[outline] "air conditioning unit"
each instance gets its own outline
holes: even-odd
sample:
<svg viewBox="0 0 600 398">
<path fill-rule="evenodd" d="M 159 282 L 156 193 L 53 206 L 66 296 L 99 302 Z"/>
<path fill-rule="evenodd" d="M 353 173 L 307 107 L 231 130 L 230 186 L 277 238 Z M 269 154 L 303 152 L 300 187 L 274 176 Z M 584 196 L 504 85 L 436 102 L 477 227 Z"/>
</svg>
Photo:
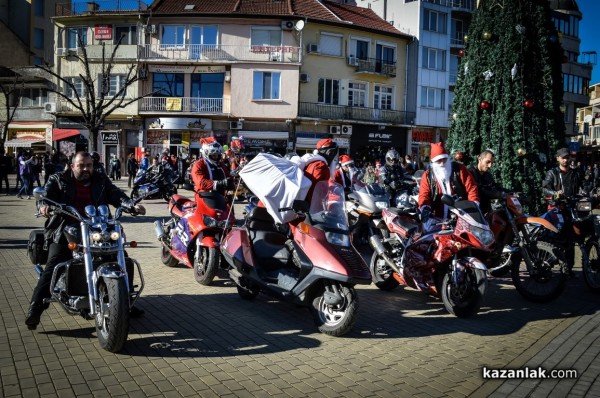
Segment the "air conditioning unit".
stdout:
<svg viewBox="0 0 600 398">
<path fill-rule="evenodd" d="M 148 25 L 147 28 L 147 33 L 151 34 L 152 35 L 156 35 L 158 30 L 156 25 Z"/>
<path fill-rule="evenodd" d="M 56 55 L 60 57 L 66 56 L 68 53 L 68 52 L 67 48 L 57 48 L 56 51 Z"/>
<path fill-rule="evenodd" d="M 307 53 L 319 53 L 320 51 L 319 46 L 318 44 L 310 43 L 308 44 L 307 45 Z"/>
<path fill-rule="evenodd" d="M 44 112 L 47 113 L 56 113 L 56 103 L 52 102 L 47 102 L 45 103 L 44 104 Z"/>
<path fill-rule="evenodd" d="M 239 121 L 233 121 L 229 123 L 229 128 L 232 130 L 239 130 L 243 128 L 243 122 Z"/>
<path fill-rule="evenodd" d="M 341 128 L 341 134 L 348 135 L 352 135 L 352 125 L 342 125 Z"/>
<path fill-rule="evenodd" d="M 282 62 L 282 53 L 280 52 L 272 52 L 270 55 L 270 60 L 274 62 Z"/>
<path fill-rule="evenodd" d="M 350 55 L 348 58 L 348 65 L 355 66 L 359 65 L 358 64 L 358 60 L 354 55 Z"/>
<path fill-rule="evenodd" d="M 296 25 L 295 21 L 287 20 L 286 21 L 282 21 L 281 25 L 281 29 L 286 30 L 292 30 L 294 29 Z"/>
<path fill-rule="evenodd" d="M 332 134 L 340 134 L 341 130 L 341 127 L 339 126 L 329 126 L 329 133 Z"/>
<path fill-rule="evenodd" d="M 307 73 L 300 73 L 299 77 L 299 81 L 303 83 L 311 82 L 310 81 L 310 75 Z"/>
</svg>

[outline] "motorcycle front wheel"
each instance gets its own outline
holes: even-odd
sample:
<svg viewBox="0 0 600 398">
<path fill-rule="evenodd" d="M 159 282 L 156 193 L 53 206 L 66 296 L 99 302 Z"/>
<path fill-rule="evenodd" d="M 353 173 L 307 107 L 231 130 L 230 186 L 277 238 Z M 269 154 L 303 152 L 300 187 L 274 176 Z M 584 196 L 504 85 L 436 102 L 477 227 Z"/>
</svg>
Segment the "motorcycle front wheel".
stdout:
<svg viewBox="0 0 600 398">
<path fill-rule="evenodd" d="M 138 188 L 139 187 L 134 187 L 131 192 L 130 197 L 130 198 L 135 200 L 136 199 L 139 197 Z"/>
<path fill-rule="evenodd" d="M 129 298 L 128 289 L 124 278 L 103 278 L 98 282 L 99 305 L 98 312 L 95 319 L 97 336 L 100 346 L 107 351 L 115 353 L 121 350 L 127 338 L 129 329 Z"/>
<path fill-rule="evenodd" d="M 584 280 L 587 286 L 595 293 L 600 293 L 600 244 L 597 240 L 589 239 L 584 246 L 587 254 L 588 260 L 583 262 L 582 264 Z"/>
<path fill-rule="evenodd" d="M 380 289 L 386 291 L 392 290 L 399 286 L 399 282 L 393 276 L 394 272 L 385 261 L 375 251 L 372 256 L 369 268 L 371 273 L 374 284 Z"/>
<path fill-rule="evenodd" d="M 201 251 L 194 258 L 194 267 L 193 265 L 195 279 L 199 283 L 206 286 L 210 285 L 218 272 L 220 258 L 218 250 L 215 248 L 201 246 L 197 249 Z"/>
<path fill-rule="evenodd" d="M 444 275 L 441 290 L 441 297 L 445 307 L 449 313 L 461 318 L 465 318 L 475 315 L 480 309 L 487 286 L 487 280 L 486 271 L 469 267 L 465 267 L 460 279 L 455 283 L 452 279 L 452 273 L 447 271 Z"/>
<path fill-rule="evenodd" d="M 540 241 L 536 241 L 529 244 L 529 255 L 532 265 L 530 269 L 525 261 L 516 262 L 512 264 L 511 276 L 516 289 L 524 298 L 530 301 L 542 303 L 551 301 L 559 296 L 565 288 L 566 284 L 566 276 L 562 270 L 565 268 L 564 263 L 558 256 L 554 254 L 555 247 L 551 243 Z"/>
<path fill-rule="evenodd" d="M 327 290 L 323 289 L 313 300 L 311 310 L 314 321 L 321 333 L 333 336 L 342 336 L 352 329 L 357 318 L 358 310 L 358 297 L 356 291 L 353 287 L 337 284 L 335 285 L 341 297 L 341 302 L 337 304 L 328 304 L 326 298 Z"/>
</svg>

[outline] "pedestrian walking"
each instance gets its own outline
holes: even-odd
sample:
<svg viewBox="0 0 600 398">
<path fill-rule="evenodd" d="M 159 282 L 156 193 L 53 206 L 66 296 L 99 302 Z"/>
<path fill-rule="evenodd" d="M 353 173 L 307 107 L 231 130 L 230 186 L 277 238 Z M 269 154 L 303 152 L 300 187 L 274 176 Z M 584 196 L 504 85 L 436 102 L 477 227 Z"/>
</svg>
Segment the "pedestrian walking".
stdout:
<svg viewBox="0 0 600 398">
<path fill-rule="evenodd" d="M 6 185 L 6 195 L 9 195 L 9 186 L 8 175 L 12 168 L 11 159 L 5 155 L 5 151 L 3 148 L 0 154 L 0 194 L 2 189 L 3 181 Z"/>
<path fill-rule="evenodd" d="M 138 163 L 134 156 L 134 153 L 130 153 L 127 160 L 126 165 L 126 171 L 128 175 L 128 187 L 131 188 L 132 186 L 132 182 L 137 172 L 138 168 L 139 168 Z"/>
<path fill-rule="evenodd" d="M 21 177 L 21 189 L 18 191 L 17 196 L 18 198 L 23 199 L 22 193 L 27 194 L 27 199 L 31 199 L 31 164 L 34 160 L 28 152 L 24 152 L 18 159 L 19 165 L 19 173 Z"/>
</svg>

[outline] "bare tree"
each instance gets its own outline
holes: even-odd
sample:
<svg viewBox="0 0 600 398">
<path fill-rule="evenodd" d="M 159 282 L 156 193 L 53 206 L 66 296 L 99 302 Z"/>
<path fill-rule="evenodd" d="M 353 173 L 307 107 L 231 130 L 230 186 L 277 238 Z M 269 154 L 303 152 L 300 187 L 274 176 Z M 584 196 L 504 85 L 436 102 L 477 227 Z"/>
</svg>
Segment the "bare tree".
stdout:
<svg viewBox="0 0 600 398">
<path fill-rule="evenodd" d="M 70 104 L 75 110 L 79 112 L 82 119 L 82 124 L 88 128 L 90 134 L 89 151 L 95 151 L 99 132 L 103 127 L 106 118 L 118 109 L 123 108 L 153 93 L 139 95 L 133 98 L 126 98 L 127 90 L 140 80 L 140 75 L 136 64 L 127 65 L 123 81 L 117 88 L 115 92 L 111 93 L 110 88 L 111 77 L 115 68 L 115 57 L 123 36 L 114 47 L 107 60 L 105 42 L 102 43 L 102 59 L 100 65 L 89 61 L 87 50 L 80 36 L 78 39 L 80 50 L 74 57 L 79 61 L 82 71 L 78 76 L 81 80 L 83 90 L 79 91 L 73 80 L 60 75 L 47 66 L 37 66 L 57 79 L 59 84 L 50 90 Z M 59 86 L 65 87 L 64 92 Z"/>
<path fill-rule="evenodd" d="M 4 115 L 7 117 L 2 122 L 2 129 L 0 133 L 0 153 L 3 153 L 5 148 L 5 143 L 8 137 L 9 125 L 13 119 L 17 110 L 17 107 L 23 94 L 24 87 L 24 83 L 18 74 L 7 69 L 2 72 L 6 72 L 11 75 L 8 79 L 0 79 L 0 90 L 4 98 Z"/>
</svg>

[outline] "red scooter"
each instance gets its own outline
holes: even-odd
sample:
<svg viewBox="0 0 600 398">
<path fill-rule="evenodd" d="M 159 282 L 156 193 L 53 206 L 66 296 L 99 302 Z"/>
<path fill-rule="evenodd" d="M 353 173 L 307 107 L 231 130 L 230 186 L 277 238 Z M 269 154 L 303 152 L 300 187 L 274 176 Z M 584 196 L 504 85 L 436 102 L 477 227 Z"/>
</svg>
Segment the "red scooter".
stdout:
<svg viewBox="0 0 600 398">
<path fill-rule="evenodd" d="M 344 192 L 342 186 L 333 182 L 322 181 L 316 184 L 310 207 L 305 201 L 296 200 L 291 208 L 278 209 L 282 211 L 293 210 L 299 217 L 286 224 L 275 224 L 273 218 L 264 207 L 255 207 L 248 213 L 244 226 L 232 228 L 223 241 L 221 248 L 224 259 L 230 264 L 229 275 L 236 284 L 239 296 L 250 301 L 261 292 L 280 299 L 309 307 L 320 332 L 334 336 L 341 336 L 352 328 L 356 320 L 358 308 L 358 298 L 354 285 L 371 283 L 371 276 L 368 268 L 361 256 L 351 244 L 347 220 L 344 210 Z"/>
<path fill-rule="evenodd" d="M 219 251 L 220 241 L 225 232 L 236 222 L 230 206 L 226 201 L 224 196 L 216 192 L 199 192 L 194 196 L 197 200 L 193 201 L 181 195 L 173 195 L 169 202 L 169 211 L 172 217 L 166 222 L 159 220 L 155 221 L 155 230 L 158 239 L 162 244 L 161 260 L 166 266 L 173 267 L 180 263 L 194 269 L 195 280 L 202 285 L 210 285 L 217 273 L 220 263 L 220 255 Z"/>
<path fill-rule="evenodd" d="M 377 226 L 384 230 L 384 236 L 389 236 L 383 239 L 376 235 L 371 236 L 370 243 L 374 250 L 370 265 L 371 272 L 376 286 L 383 290 L 391 290 L 402 284 L 441 298 L 447 311 L 459 317 L 468 317 L 477 313 L 481 305 L 487 286 L 486 267 L 480 258 L 486 259 L 495 244 L 494 236 L 476 203 L 466 200 L 456 200 L 445 194 L 441 199 L 449 208 L 451 215 L 449 220 L 439 222 L 435 230 L 428 232 L 423 231 L 423 225 L 418 222 L 419 216 L 414 212 L 392 208 L 384 209 L 382 213 L 383 218 Z"/>
</svg>

